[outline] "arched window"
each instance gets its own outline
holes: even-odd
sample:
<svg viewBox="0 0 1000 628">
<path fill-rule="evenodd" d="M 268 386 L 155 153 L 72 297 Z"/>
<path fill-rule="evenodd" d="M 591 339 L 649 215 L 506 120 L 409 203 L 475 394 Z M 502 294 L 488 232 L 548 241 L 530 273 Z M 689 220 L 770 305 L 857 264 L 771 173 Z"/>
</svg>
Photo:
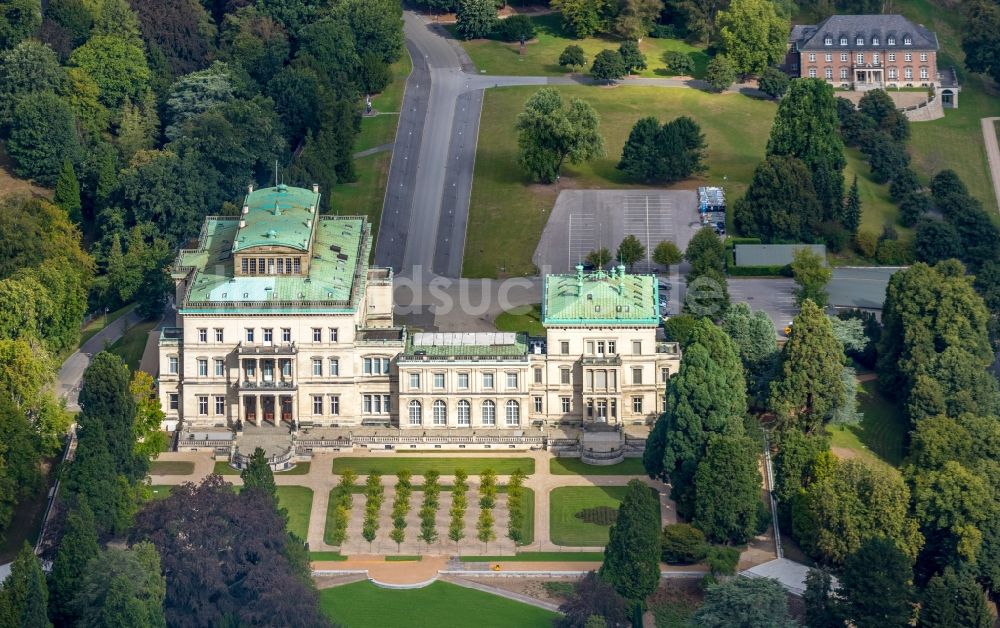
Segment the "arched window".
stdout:
<svg viewBox="0 0 1000 628">
<path fill-rule="evenodd" d="M 471 422 L 471 404 L 466 400 L 461 400 L 458 402 L 457 413 L 457 422 L 459 426 L 469 426 Z"/>
<path fill-rule="evenodd" d="M 447 410 L 445 402 L 442 400 L 435 400 L 433 406 L 433 425 L 438 426 L 442 426 L 446 425 Z"/>
<path fill-rule="evenodd" d="M 491 400 L 485 400 L 482 405 L 482 419 L 483 425 L 491 426 L 496 424 L 496 404 Z"/>
<path fill-rule="evenodd" d="M 416 400 L 411 400 L 409 403 L 409 425 L 420 425 L 422 422 L 422 408 L 420 402 Z"/>
<path fill-rule="evenodd" d="M 519 424 L 519 418 L 520 414 L 518 401 L 510 400 L 506 404 L 506 426 L 515 426 Z"/>
</svg>

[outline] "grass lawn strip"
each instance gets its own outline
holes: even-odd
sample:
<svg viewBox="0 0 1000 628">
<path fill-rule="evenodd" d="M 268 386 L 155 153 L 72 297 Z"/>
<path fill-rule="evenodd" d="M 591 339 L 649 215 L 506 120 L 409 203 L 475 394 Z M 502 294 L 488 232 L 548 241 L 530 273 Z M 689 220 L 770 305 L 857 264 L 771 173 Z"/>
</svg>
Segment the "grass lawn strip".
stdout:
<svg viewBox="0 0 1000 628">
<path fill-rule="evenodd" d="M 156 460 L 151 462 L 150 467 L 150 474 L 163 475 L 189 475 L 193 474 L 194 468 L 194 462 L 188 461 L 164 461 Z"/>
<path fill-rule="evenodd" d="M 305 540 L 307 536 L 313 495 L 312 489 L 300 486 L 277 486 L 277 494 L 279 507 L 287 510 L 288 516 L 288 530 L 294 534 L 301 540 Z"/>
<path fill-rule="evenodd" d="M 498 330 L 504 332 L 521 332 L 526 333 L 531 336 L 545 336 L 545 329 L 541 322 L 541 315 L 540 304 L 533 304 L 529 312 L 521 312 L 522 308 L 518 308 L 514 311 L 509 311 L 501 313 L 495 321 L 495 325 Z"/>
<path fill-rule="evenodd" d="M 626 493 L 627 487 L 623 486 L 589 487 L 557 487 L 550 492 L 550 538 L 554 544 L 566 546 L 589 547 L 603 546 L 607 543 L 610 526 L 587 522 L 576 516 L 582 510 L 603 507 L 617 509 Z"/>
<path fill-rule="evenodd" d="M 354 160 L 357 181 L 337 184 L 326 192 L 333 212 L 343 215 L 355 215 L 367 217 L 371 224 L 373 242 L 377 237 L 377 231 L 379 226 L 387 179 L 392 153 L 388 151 Z"/>
<path fill-rule="evenodd" d="M 334 551 L 313 551 L 309 553 L 311 561 L 346 561 L 348 557 Z"/>
<path fill-rule="evenodd" d="M 461 562 L 602 562 L 604 558 L 603 552 L 518 552 L 513 556 L 501 556 L 485 555 L 481 556 L 467 555 L 458 557 Z"/>
<path fill-rule="evenodd" d="M 590 465 L 583 462 L 578 458 L 551 458 L 549 462 L 550 473 L 554 475 L 632 475 L 645 476 L 646 472 L 643 466 L 641 458 L 627 458 L 622 462 L 612 465 Z"/>
<path fill-rule="evenodd" d="M 463 469 L 470 475 L 480 475 L 485 469 L 492 469 L 500 475 L 508 475 L 519 468 L 529 475 L 534 474 L 534 460 L 530 458 L 454 458 L 410 457 L 392 456 L 376 457 L 337 457 L 333 459 L 332 470 L 333 474 L 340 474 L 349 469 L 360 475 L 366 475 L 373 471 L 383 474 L 395 474 L 402 470 L 409 470 L 416 476 L 421 476 L 428 471 L 437 470 L 442 475 L 448 476 L 453 475 L 457 469 Z"/>
<path fill-rule="evenodd" d="M 829 426 L 832 446 L 850 450 L 865 458 L 879 460 L 894 466 L 901 464 L 904 453 L 904 441 L 908 428 L 906 419 L 899 407 L 884 397 L 878 388 L 877 379 L 861 383 L 858 397 L 859 411 L 863 413 L 864 417 L 859 425 L 845 425 Z"/>
<path fill-rule="evenodd" d="M 422 555 L 389 555 L 385 557 L 385 562 L 417 562 L 422 561 Z"/>
<path fill-rule="evenodd" d="M 122 358 L 131 371 L 135 371 L 138 367 L 145 349 L 149 334 L 157 325 L 157 321 L 143 321 L 128 329 L 121 338 L 107 348 L 108 351 Z"/>
<path fill-rule="evenodd" d="M 377 587 L 369 582 L 357 582 L 320 591 L 321 608 L 331 620 L 351 628 L 383 628 L 387 626 L 405 626 L 409 628 L 467 628 L 471 625 L 481 628 L 549 628 L 558 614 L 546 610 L 482 592 L 439 581 L 423 588 L 408 590 L 388 590 Z"/>
</svg>

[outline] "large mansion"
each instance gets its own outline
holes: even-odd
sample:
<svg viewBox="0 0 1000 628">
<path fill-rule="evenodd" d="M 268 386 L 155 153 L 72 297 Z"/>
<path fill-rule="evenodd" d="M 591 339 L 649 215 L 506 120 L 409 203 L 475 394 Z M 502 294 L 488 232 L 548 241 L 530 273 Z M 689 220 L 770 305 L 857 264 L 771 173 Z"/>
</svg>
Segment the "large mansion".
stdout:
<svg viewBox="0 0 1000 628">
<path fill-rule="evenodd" d="M 786 67 L 794 76 L 823 79 L 837 87 L 860 89 L 892 87 L 941 87 L 937 64 L 938 39 L 935 33 L 899 15 L 833 15 L 817 25 L 796 25 L 791 30 Z"/>
<path fill-rule="evenodd" d="M 545 337 L 508 333 L 411 333 L 393 320 L 392 270 L 369 267 L 372 234 L 365 218 L 318 215 L 319 190 L 280 186 L 248 191 L 239 217 L 207 217 L 196 249 L 181 250 L 173 269 L 177 309 L 176 327 L 165 328 L 160 337 L 159 394 L 167 418 L 164 427 L 220 433 L 251 425 L 285 426 L 293 433 L 302 428 L 387 428 L 403 430 L 504 430 L 569 423 L 645 424 L 661 412 L 666 379 L 679 368 L 680 353 L 675 343 L 658 342 L 657 282 L 653 276 L 627 274 L 623 267 L 604 272 L 546 276 L 541 310 Z"/>
</svg>

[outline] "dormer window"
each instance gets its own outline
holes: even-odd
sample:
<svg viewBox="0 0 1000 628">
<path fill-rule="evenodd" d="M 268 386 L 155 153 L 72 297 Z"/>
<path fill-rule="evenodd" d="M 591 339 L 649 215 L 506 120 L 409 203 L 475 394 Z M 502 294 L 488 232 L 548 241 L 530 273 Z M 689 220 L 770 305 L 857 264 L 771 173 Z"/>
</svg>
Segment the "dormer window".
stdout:
<svg viewBox="0 0 1000 628">
<path fill-rule="evenodd" d="M 862 37 L 857 37 L 856 40 L 856 45 L 859 46 L 863 46 L 864 44 L 864 38 Z"/>
<path fill-rule="evenodd" d="M 833 41 L 832 37 L 826 37 L 824 40 L 824 45 L 829 46 L 831 46 Z"/>
<path fill-rule="evenodd" d="M 840 45 L 843 46 L 847 46 L 848 44 L 848 39 L 845 37 L 841 37 L 840 40 Z"/>
<path fill-rule="evenodd" d="M 896 45 L 895 44 L 895 38 L 893 37 L 888 37 L 887 40 L 887 45 L 892 46 Z"/>
<path fill-rule="evenodd" d="M 873 37 L 872 41 L 872 45 L 874 46 L 878 46 L 879 44 L 879 38 L 877 37 Z"/>
<path fill-rule="evenodd" d="M 907 46 L 912 45 L 912 39 L 909 37 L 904 37 L 904 39 L 903 43 Z"/>
</svg>

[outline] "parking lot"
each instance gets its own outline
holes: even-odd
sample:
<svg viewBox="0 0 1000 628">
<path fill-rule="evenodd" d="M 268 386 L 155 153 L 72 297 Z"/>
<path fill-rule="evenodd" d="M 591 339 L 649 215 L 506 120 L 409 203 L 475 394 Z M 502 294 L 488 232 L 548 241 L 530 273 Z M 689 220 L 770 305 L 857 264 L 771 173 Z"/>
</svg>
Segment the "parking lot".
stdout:
<svg viewBox="0 0 1000 628">
<path fill-rule="evenodd" d="M 635 235 L 646 248 L 646 258 L 633 266 L 633 272 L 655 272 L 663 269 L 651 262 L 652 250 L 662 241 L 671 240 L 683 251 L 699 226 L 696 195 L 693 191 L 639 190 L 563 190 L 558 197 L 532 260 L 543 274 L 572 272 L 575 265 L 583 263 L 590 252 L 605 246 L 613 258 L 621 241 L 628 235 Z"/>
</svg>

